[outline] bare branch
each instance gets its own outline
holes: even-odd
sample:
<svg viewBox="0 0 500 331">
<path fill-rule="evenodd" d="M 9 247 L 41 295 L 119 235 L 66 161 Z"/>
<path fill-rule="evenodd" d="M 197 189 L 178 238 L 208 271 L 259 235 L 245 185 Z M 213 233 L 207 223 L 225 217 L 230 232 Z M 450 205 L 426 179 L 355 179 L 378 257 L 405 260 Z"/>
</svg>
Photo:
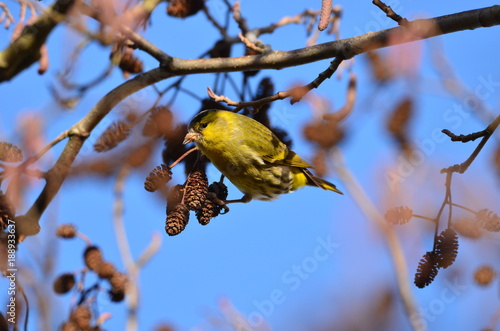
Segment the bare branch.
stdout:
<svg viewBox="0 0 500 331">
<path fill-rule="evenodd" d="M 241 15 L 240 6 L 240 2 L 236 1 L 232 8 L 233 12 L 233 17 L 237 24 L 243 34 L 245 34 L 250 30 L 247 23 L 246 19 Z"/>
<path fill-rule="evenodd" d="M 4 22 L 5 20 L 4 26 L 7 30 L 9 28 L 11 24 L 15 21 L 8 7 L 5 3 L 1 2 L 0 3 L 0 7 L 2 10 L 2 14 L 0 17 L 0 24 Z"/>
<path fill-rule="evenodd" d="M 253 101 L 245 102 L 240 102 L 234 101 L 225 96 L 220 96 L 214 93 L 212 89 L 208 86 L 207 91 L 210 98 L 217 102 L 223 102 L 230 106 L 237 107 L 232 111 L 239 111 L 240 109 L 252 107 L 255 109 L 257 109 L 264 105 L 277 100 L 282 100 L 291 97 L 292 93 L 291 91 L 281 91 L 271 96 L 257 100 Z"/>
<path fill-rule="evenodd" d="M 316 18 L 322 12 L 318 11 L 306 10 L 301 13 L 294 16 L 288 16 L 284 17 L 276 23 L 270 25 L 265 27 L 254 29 L 252 31 L 256 36 L 260 36 L 260 35 L 268 33 L 268 34 L 273 33 L 276 29 L 286 25 L 293 24 L 299 24 L 306 18 Z"/>
<path fill-rule="evenodd" d="M 337 112 L 330 114 L 326 114 L 322 116 L 326 120 L 330 119 L 335 121 L 340 122 L 344 120 L 352 111 L 354 107 L 355 102 L 357 93 L 357 78 L 355 74 L 351 70 L 346 97 L 346 101 L 344 105 Z"/>
<path fill-rule="evenodd" d="M 220 33 L 224 38 L 225 39 L 229 39 L 229 37 L 225 28 L 219 24 L 216 20 L 211 14 L 207 6 L 204 6 L 202 9 L 204 13 L 207 18 L 214 26 Z"/>
<path fill-rule="evenodd" d="M 397 25 L 405 26 L 409 23 L 407 19 L 402 17 L 393 11 L 393 9 L 389 6 L 388 6 L 383 2 L 379 0 L 373 0 L 372 3 L 378 7 L 385 13 L 387 14 L 385 15 L 399 24 Z"/>
<path fill-rule="evenodd" d="M 336 58 L 331 63 L 328 69 L 318 75 L 318 77 L 310 83 L 304 86 L 295 87 L 287 91 L 281 91 L 271 96 L 257 100 L 246 102 L 236 102 L 224 96 L 219 96 L 214 93 L 210 87 L 208 89 L 208 95 L 217 102 L 224 102 L 230 106 L 235 106 L 236 108 L 234 111 L 249 107 L 253 107 L 257 113 L 257 110 L 262 106 L 273 101 L 285 99 L 291 97 L 290 103 L 293 104 L 300 101 L 309 91 L 320 86 L 323 81 L 331 77 L 343 60 L 340 58 Z"/>
<path fill-rule="evenodd" d="M 139 257 L 135 263 L 137 268 L 139 269 L 143 267 L 146 263 L 150 261 L 153 256 L 157 253 L 161 246 L 162 242 L 162 235 L 158 233 L 153 233 L 150 243 Z"/>
<path fill-rule="evenodd" d="M 403 303 L 408 320 L 413 330 L 417 330 L 421 331 L 425 330 L 425 323 L 421 321 L 421 318 L 411 291 L 407 266 L 400 241 L 392 228 L 387 224 L 382 216 L 354 176 L 344 164 L 342 153 L 338 148 L 334 148 L 333 153 L 333 160 L 337 171 L 350 193 L 368 220 L 375 224 L 381 232 L 388 245 L 388 249 L 391 255 L 396 275 L 397 283 L 397 287 Z"/>
<path fill-rule="evenodd" d="M 244 36 L 243 35 L 242 33 L 239 33 L 238 36 L 243 43 L 244 43 L 246 47 L 260 54 L 264 54 L 266 52 L 266 48 L 262 48 L 257 45 Z"/>
<path fill-rule="evenodd" d="M 445 173 L 450 174 L 453 172 L 457 172 L 463 174 L 469 167 L 475 159 L 479 154 L 486 143 L 500 124 L 500 115 L 498 115 L 494 121 L 490 124 L 488 126 L 485 130 L 465 136 L 462 135 L 458 136 L 455 135 L 448 130 L 443 130 L 443 132 L 450 137 L 452 141 L 460 141 L 465 142 L 472 141 L 480 137 L 484 137 L 467 160 L 460 164 L 456 164 L 450 167 L 441 170 L 441 173 Z"/>
<path fill-rule="evenodd" d="M 74 0 L 58 0 L 32 24 L 25 27 L 22 31 L 21 35 L 17 38 L 5 49 L 0 53 L 0 82 L 8 81 L 20 72 L 30 66 L 35 62 L 39 60 L 41 55 L 40 50 L 45 43 L 48 36 L 53 29 L 60 21 L 62 16 L 72 7 Z"/>
<path fill-rule="evenodd" d="M 130 281 L 128 285 L 127 292 L 128 299 L 127 302 L 128 308 L 127 321 L 127 325 L 126 329 L 132 331 L 138 329 L 137 313 L 139 305 L 139 273 L 142 266 L 153 257 L 161 246 L 161 238 L 158 234 L 154 235 L 150 245 L 146 249 L 136 263 L 133 259 L 124 225 L 123 216 L 123 194 L 125 187 L 125 181 L 130 171 L 127 166 L 123 166 L 116 179 L 115 188 L 115 192 L 114 213 L 113 222 L 117 241 L 121 256 L 127 270 Z"/>
</svg>

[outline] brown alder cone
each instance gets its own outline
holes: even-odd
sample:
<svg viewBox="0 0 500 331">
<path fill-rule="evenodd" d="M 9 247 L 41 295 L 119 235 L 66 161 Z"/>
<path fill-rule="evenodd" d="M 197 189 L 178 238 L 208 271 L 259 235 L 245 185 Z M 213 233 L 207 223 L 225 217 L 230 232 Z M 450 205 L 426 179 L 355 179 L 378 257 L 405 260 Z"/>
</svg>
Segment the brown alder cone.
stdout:
<svg viewBox="0 0 500 331">
<path fill-rule="evenodd" d="M 91 320 L 92 316 L 91 311 L 88 307 L 82 305 L 78 305 L 73 311 L 70 316 L 70 322 L 72 322 L 81 330 L 91 330 Z"/>
<path fill-rule="evenodd" d="M 170 189 L 167 194 L 167 202 L 166 211 L 167 215 L 179 204 L 180 204 L 183 198 L 184 194 L 184 185 L 179 184 L 170 188 Z"/>
<path fill-rule="evenodd" d="M 143 72 L 144 68 L 143 62 L 137 57 L 134 56 L 132 52 L 124 52 L 121 56 L 121 57 L 120 61 L 118 65 L 121 70 L 125 73 L 136 74 Z"/>
<path fill-rule="evenodd" d="M 75 279 L 74 274 L 70 273 L 65 273 L 56 278 L 53 284 L 53 288 L 55 293 L 62 294 L 66 293 L 72 289 L 75 284 Z"/>
<path fill-rule="evenodd" d="M 21 150 L 16 146 L 6 142 L 0 142 L 0 161 L 12 163 L 19 162 L 23 160 L 23 155 Z"/>
<path fill-rule="evenodd" d="M 142 134 L 147 137 L 156 137 L 167 136 L 172 130 L 173 126 L 174 116 L 168 107 L 164 106 L 157 106 L 152 110 L 147 119 L 142 131 Z"/>
<path fill-rule="evenodd" d="M 204 0 L 167 0 L 169 4 L 168 3 L 167 10 L 167 15 L 180 18 L 185 18 L 191 16 L 195 14 L 204 7 Z"/>
<path fill-rule="evenodd" d="M 120 302 L 124 300 L 125 296 L 125 292 L 114 289 L 112 289 L 108 291 L 109 297 L 112 302 Z"/>
<path fill-rule="evenodd" d="M 217 41 L 213 47 L 208 53 L 211 58 L 223 58 L 230 57 L 231 51 L 232 43 L 229 42 L 223 39 Z"/>
<path fill-rule="evenodd" d="M 436 276 L 438 272 L 438 268 L 437 263 L 438 263 L 438 259 L 437 255 L 433 252 L 427 252 L 420 261 L 418 268 L 416 273 L 414 282 L 417 287 L 422 288 L 426 287 L 433 281 Z"/>
<path fill-rule="evenodd" d="M 217 200 L 223 201 L 227 200 L 228 192 L 227 186 L 221 182 L 215 182 L 210 185 L 208 189 L 207 198 L 204 205 L 200 209 L 196 211 L 196 216 L 198 220 L 201 225 L 207 225 L 211 219 L 219 215 L 223 207 L 219 205 Z"/>
<path fill-rule="evenodd" d="M 130 135 L 131 129 L 130 125 L 122 121 L 118 121 L 113 123 L 103 132 L 94 145 L 94 150 L 98 152 L 103 152 L 108 151 L 114 148 L 121 142 L 127 138 Z"/>
<path fill-rule="evenodd" d="M 406 206 L 399 206 L 401 207 L 396 207 L 391 209 L 386 212 L 385 216 L 385 220 L 390 223 L 396 225 L 396 224 L 400 225 L 405 224 L 409 222 L 413 216 L 413 210 Z"/>
<path fill-rule="evenodd" d="M 480 226 L 477 221 L 464 219 L 463 220 L 455 221 L 452 225 L 455 230 L 462 236 L 474 239 L 476 239 L 482 236 L 483 232 Z"/>
<path fill-rule="evenodd" d="M 0 191 L 0 228 L 1 230 L 5 230 L 8 226 L 9 224 L 9 220 L 13 220 L 15 216 L 16 211 L 14 206 L 10 201 L 6 195 L 5 196 L 1 190 Z"/>
<path fill-rule="evenodd" d="M 186 146 L 182 143 L 187 132 L 187 124 L 183 123 L 178 125 L 170 130 L 166 136 L 165 146 L 162 152 L 162 158 L 164 164 L 170 164 L 176 160 L 184 153 L 187 151 Z"/>
<path fill-rule="evenodd" d="M 109 279 L 108 277 L 108 281 L 111 286 L 111 288 L 108 292 L 111 301 L 116 302 L 120 302 L 124 300 L 128 282 L 128 277 L 124 274 L 119 272 L 115 272 Z"/>
<path fill-rule="evenodd" d="M 138 168 L 143 165 L 149 160 L 152 155 L 153 149 L 153 145 L 151 140 L 145 143 L 130 150 L 130 154 L 125 157 L 124 163 L 132 167 Z"/>
<path fill-rule="evenodd" d="M 128 281 L 128 277 L 126 275 L 119 272 L 115 272 L 111 278 L 109 280 L 110 285 L 111 285 L 114 290 L 119 291 L 125 292 Z"/>
<path fill-rule="evenodd" d="M 166 232 L 169 236 L 173 236 L 177 235 L 182 232 L 185 228 L 189 220 L 189 208 L 184 204 L 177 204 L 170 213 L 167 214 L 166 224 L 165 227 Z"/>
<path fill-rule="evenodd" d="M 101 278 L 106 279 L 110 279 L 118 272 L 114 265 L 113 264 L 109 262 L 103 261 L 102 263 L 98 265 L 98 267 L 95 271 L 97 275 Z"/>
<path fill-rule="evenodd" d="M 168 325 L 161 325 L 157 326 L 154 330 L 155 331 L 175 331 L 175 330 L 172 326 Z"/>
<path fill-rule="evenodd" d="M 344 130 L 340 127 L 338 122 L 333 120 L 316 120 L 306 125 L 303 129 L 303 133 L 306 139 L 312 142 L 316 143 L 321 147 L 326 149 L 332 147 L 342 141 L 345 136 Z"/>
<path fill-rule="evenodd" d="M 390 133 L 398 144 L 401 151 L 402 152 L 407 154 L 411 152 L 412 147 L 411 146 L 410 139 L 408 134 L 410 121 L 413 117 L 414 110 L 414 104 L 413 99 L 409 98 L 405 98 L 399 103 L 396 106 L 392 111 L 387 120 L 387 128 Z"/>
<path fill-rule="evenodd" d="M 145 180 L 144 187 L 148 192 L 154 192 L 168 183 L 171 179 L 172 172 L 170 168 L 165 164 L 161 164 L 161 165 L 152 170 Z"/>
<path fill-rule="evenodd" d="M 374 79 L 380 83 L 384 83 L 394 78 L 395 74 L 393 67 L 389 66 L 389 62 L 385 60 L 381 57 L 380 52 L 374 51 L 370 51 L 365 53 L 369 62 L 371 68 L 371 72 Z"/>
<path fill-rule="evenodd" d="M 488 209 L 481 209 L 476 215 L 476 219 L 481 225 L 484 229 L 490 232 L 499 232 L 500 230 L 500 216 Z"/>
<path fill-rule="evenodd" d="M 458 251 L 459 244 L 458 241 L 458 237 L 455 231 L 451 228 L 447 228 L 446 230 L 442 231 L 440 235 L 437 240 L 435 251 L 439 259 L 438 262 L 438 267 L 446 269 L 448 267 L 455 261 Z"/>
<path fill-rule="evenodd" d="M 90 160 L 83 162 L 72 168 L 70 175 L 74 177 L 77 176 L 93 175 L 98 176 L 108 177 L 114 174 L 119 165 L 116 161 L 109 158 L 104 159 L 98 159 Z"/>
<path fill-rule="evenodd" d="M 498 146 L 495 151 L 493 156 L 493 160 L 494 166 L 500 178 L 500 146 Z"/>
<path fill-rule="evenodd" d="M 261 99 L 271 96 L 275 93 L 275 88 L 273 83 L 270 77 L 264 77 L 259 83 L 255 97 L 255 101 Z M 268 112 L 271 106 L 271 102 L 263 105 L 259 108 L 257 113 L 253 115 L 253 119 L 254 119 L 261 123 L 265 126 L 270 129 L 271 125 Z"/>
<path fill-rule="evenodd" d="M 103 258 L 102 251 L 96 246 L 90 246 L 85 249 L 84 254 L 84 260 L 86 265 L 90 270 L 95 271 L 99 268 L 99 265 L 103 263 Z"/>
<path fill-rule="evenodd" d="M 63 224 L 59 226 L 56 231 L 56 236 L 66 239 L 70 239 L 74 238 L 77 234 L 77 230 L 75 226 L 72 224 Z"/>
<path fill-rule="evenodd" d="M 208 181 L 205 173 L 201 171 L 197 170 L 192 172 L 189 176 L 185 185 L 185 191 L 184 202 L 189 208 L 191 210 L 195 211 L 199 209 L 205 204 L 206 198 L 208 191 Z"/>
<path fill-rule="evenodd" d="M 320 177 L 323 177 L 327 175 L 328 169 L 326 157 L 326 150 L 321 148 L 317 149 L 316 153 L 313 158 L 312 160 L 312 164 L 315 170 L 316 175 Z"/>
</svg>

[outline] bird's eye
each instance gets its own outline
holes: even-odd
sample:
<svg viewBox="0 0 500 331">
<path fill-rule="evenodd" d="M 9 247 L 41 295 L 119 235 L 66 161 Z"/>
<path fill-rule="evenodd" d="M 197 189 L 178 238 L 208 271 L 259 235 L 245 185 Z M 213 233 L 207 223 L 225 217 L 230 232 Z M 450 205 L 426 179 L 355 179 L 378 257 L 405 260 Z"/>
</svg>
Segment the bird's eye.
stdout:
<svg viewBox="0 0 500 331">
<path fill-rule="evenodd" d="M 207 127 L 208 125 L 208 123 L 200 123 L 200 128 L 203 129 Z"/>
</svg>

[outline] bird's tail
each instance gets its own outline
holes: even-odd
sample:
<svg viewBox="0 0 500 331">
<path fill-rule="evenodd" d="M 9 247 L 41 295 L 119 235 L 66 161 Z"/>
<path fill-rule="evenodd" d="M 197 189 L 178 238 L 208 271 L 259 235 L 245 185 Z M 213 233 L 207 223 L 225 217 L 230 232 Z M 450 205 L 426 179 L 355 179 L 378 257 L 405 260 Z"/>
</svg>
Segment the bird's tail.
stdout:
<svg viewBox="0 0 500 331">
<path fill-rule="evenodd" d="M 323 179 L 312 174 L 309 170 L 305 169 L 303 169 L 304 172 L 308 180 L 307 185 L 312 186 L 316 186 L 321 188 L 325 190 L 329 190 L 344 195 L 341 191 L 337 189 L 335 185 Z"/>
</svg>

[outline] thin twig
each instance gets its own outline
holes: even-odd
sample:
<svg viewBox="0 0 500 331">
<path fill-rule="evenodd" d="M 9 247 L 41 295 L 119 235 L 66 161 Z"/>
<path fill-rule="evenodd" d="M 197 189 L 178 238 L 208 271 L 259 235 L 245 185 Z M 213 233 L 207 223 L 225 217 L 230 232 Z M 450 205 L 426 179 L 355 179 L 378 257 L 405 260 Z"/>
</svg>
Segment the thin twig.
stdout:
<svg viewBox="0 0 500 331">
<path fill-rule="evenodd" d="M 466 161 L 460 164 L 456 164 L 450 167 L 441 170 L 441 173 L 456 172 L 463 174 L 469 167 L 475 159 L 494 132 L 500 124 L 500 115 L 498 115 L 494 121 L 490 124 L 489 124 L 487 128 L 479 133 L 472 134 L 473 137 L 478 136 L 482 136 L 482 139 L 476 148 Z M 443 130 L 449 133 L 444 132 L 452 138 L 452 141 L 461 141 L 461 139 L 453 140 L 453 134 L 447 130 Z M 476 139 L 471 139 L 467 136 L 463 136 L 465 141 L 467 139 L 472 140 Z"/>
<path fill-rule="evenodd" d="M 224 39 L 228 39 L 229 37 L 225 28 L 221 26 L 211 14 L 207 6 L 204 6 L 202 9 L 206 17 L 214 26 L 217 29 Z"/>
<path fill-rule="evenodd" d="M 445 186 L 446 190 L 444 199 L 442 203 L 435 219 L 435 229 L 434 234 L 433 249 L 433 253 L 436 249 L 439 230 L 439 225 L 440 219 L 445 207 L 448 202 L 452 203 L 451 202 L 449 198 L 449 194 L 451 191 L 451 187 L 452 173 L 454 173 L 450 171 L 446 173 L 446 177 Z"/>
<path fill-rule="evenodd" d="M 412 218 L 413 217 L 424 219 L 433 222 L 431 223 L 436 223 L 436 219 L 435 219 L 428 217 L 420 215 L 414 214 L 412 214 Z"/>
<path fill-rule="evenodd" d="M 28 326 L 30 309 L 29 301 L 27 296 L 22 285 L 17 281 L 16 280 L 16 284 L 18 288 L 21 293 L 26 305 L 26 310 L 24 324 L 24 331 L 26 331 L 28 330 Z"/>
<path fill-rule="evenodd" d="M 252 107 L 257 109 L 264 105 L 277 100 L 282 100 L 291 97 L 291 91 L 281 91 L 271 96 L 257 100 L 245 102 L 241 101 L 242 102 L 234 101 L 227 97 L 222 95 L 220 96 L 214 93 L 210 87 L 207 87 L 207 95 L 211 98 L 216 102 L 223 102 L 230 106 L 237 107 L 233 111 L 237 112 L 242 109 Z"/>
<path fill-rule="evenodd" d="M 397 282 L 397 286 L 409 323 L 413 330 L 423 331 L 425 323 L 421 322 L 421 317 L 412 294 L 406 263 L 401 244 L 396 235 L 392 227 L 388 226 L 383 217 L 379 212 L 354 176 L 344 164 L 342 153 L 339 148 L 334 148 L 332 156 L 335 167 L 339 175 L 349 192 L 369 221 L 373 222 L 379 229 L 383 235 L 387 243 L 394 265 Z"/>
<path fill-rule="evenodd" d="M 466 207 L 459 204 L 453 203 L 451 203 L 451 205 L 465 210 L 469 211 L 470 213 L 477 214 L 477 212 L 471 209 Z"/>
<path fill-rule="evenodd" d="M 28 158 L 21 164 L 15 168 L 15 171 L 11 174 L 18 179 L 22 174 L 26 174 L 40 178 L 45 176 L 46 174 L 38 170 L 28 169 L 28 167 L 36 162 L 52 148 L 60 142 L 65 139 L 69 136 L 69 132 L 67 129 L 52 141 L 45 146 L 36 154 Z"/>
<path fill-rule="evenodd" d="M 91 246 L 92 244 L 92 242 L 89 237 L 84 234 L 80 232 L 78 232 L 76 233 L 76 237 L 77 237 L 84 241 L 87 245 L 87 246 Z"/>
<path fill-rule="evenodd" d="M 448 202 L 447 202 L 449 207 L 448 214 L 448 221 L 447 228 L 450 228 L 452 224 L 452 212 L 453 208 L 452 204 L 452 200 L 451 181 L 451 174 L 450 176 L 450 185 L 447 185 L 446 188 L 446 194 L 448 198 Z"/>
<path fill-rule="evenodd" d="M 171 169 L 180 162 L 188 155 L 193 152 L 198 150 L 198 147 L 193 147 L 182 155 L 168 167 Z"/>
<path fill-rule="evenodd" d="M 114 201 L 113 214 L 113 223 L 117 239 L 117 241 L 121 257 L 124 262 L 125 267 L 129 269 L 133 263 L 133 260 L 126 233 L 125 228 L 123 222 L 123 193 L 125 185 L 125 181 L 130 171 L 130 169 L 125 164 L 121 169 L 117 176 L 114 191 L 115 197 Z"/>
<path fill-rule="evenodd" d="M 479 138 L 483 137 L 488 133 L 485 130 L 465 135 L 461 134 L 457 136 L 458 135 L 453 134 L 450 130 L 444 129 L 441 132 L 445 134 L 450 137 L 451 141 L 455 142 L 458 141 L 465 143 L 471 141 L 473 141 Z"/>
<path fill-rule="evenodd" d="M 43 148 L 36 154 L 29 158 L 24 162 L 24 166 L 31 164 L 32 164 L 37 161 L 51 149 L 55 146 L 60 142 L 69 137 L 69 130 L 66 130 L 61 133 L 54 139 Z"/>
<path fill-rule="evenodd" d="M 162 238 L 163 236 L 159 233 L 153 233 L 150 243 L 139 257 L 135 263 L 136 267 L 136 268 L 141 269 L 146 263 L 150 261 L 153 256 L 157 253 L 161 246 L 162 242 Z"/>
<path fill-rule="evenodd" d="M 471 108 L 478 117 L 485 122 L 490 122 L 494 120 L 495 116 L 493 111 L 489 109 L 482 99 L 477 96 L 477 94 L 470 90 L 462 83 L 454 72 L 452 67 L 445 55 L 446 53 L 439 39 L 436 39 L 431 42 L 432 51 L 430 51 L 432 63 L 437 72 L 442 85 L 456 100 L 468 107 Z M 468 102 L 464 102 L 464 100 L 468 100 Z"/>
<path fill-rule="evenodd" d="M 324 120 L 333 120 L 337 122 L 341 122 L 350 115 L 354 107 L 357 95 L 357 78 L 353 71 L 351 71 L 346 96 L 346 101 L 344 105 L 337 111 L 333 113 L 328 113 L 323 115 Z"/>
<path fill-rule="evenodd" d="M 216 95 L 210 87 L 206 88 L 210 98 L 217 102 L 223 102 L 230 106 L 236 107 L 233 111 L 238 111 L 244 108 L 253 107 L 255 112 L 264 105 L 277 100 L 282 100 L 287 98 L 291 98 L 290 103 L 293 104 L 300 101 L 309 91 L 320 86 L 327 78 L 330 78 L 337 69 L 343 60 L 340 58 L 335 58 L 331 63 L 328 69 L 319 74 L 318 77 L 308 84 L 303 86 L 293 88 L 287 91 L 281 91 L 273 95 L 257 100 L 245 102 L 237 102 L 232 100 L 225 96 Z"/>
<path fill-rule="evenodd" d="M 124 165 L 121 169 L 116 179 L 115 187 L 114 191 L 115 195 L 113 211 L 113 223 L 118 246 L 122 260 L 123 260 L 129 279 L 126 290 L 127 294 L 127 303 L 128 309 L 126 325 L 126 331 L 134 331 L 138 329 L 137 313 L 138 299 L 138 291 L 137 274 L 124 225 L 123 216 L 123 193 L 125 185 L 125 181 L 130 171 L 128 166 Z"/>
<path fill-rule="evenodd" d="M 248 24 L 246 20 L 241 14 L 240 6 L 240 2 L 236 1 L 232 8 L 233 13 L 233 17 L 239 28 L 243 34 L 245 34 L 250 30 L 248 26 Z"/>
<path fill-rule="evenodd" d="M 140 270 L 157 252 L 161 246 L 161 236 L 157 233 L 153 234 L 151 242 L 136 262 L 133 259 L 124 225 L 123 216 L 123 194 L 125 186 L 125 181 L 130 171 L 129 167 L 125 165 L 120 171 L 117 177 L 115 185 L 115 197 L 113 222 L 118 245 L 121 257 L 127 270 L 127 273 L 130 281 L 127 286 L 127 302 L 128 310 L 126 326 L 126 331 L 133 331 L 138 329 L 138 323 L 137 319 L 139 304 L 139 274 Z"/>
<path fill-rule="evenodd" d="M 442 169 L 441 172 L 446 174 L 446 179 L 445 183 L 446 191 L 444 199 L 437 214 L 434 236 L 433 252 L 435 251 L 437 246 L 439 225 L 440 219 L 446 205 L 449 205 L 448 220 L 448 227 L 450 227 L 452 223 L 452 209 L 453 205 L 451 191 L 452 177 L 453 173 L 458 173 L 463 174 L 470 166 L 482 149 L 488 140 L 500 124 L 500 114 L 485 130 L 471 134 L 457 136 L 448 130 L 443 130 L 443 133 L 449 136 L 452 141 L 457 141 L 466 142 L 475 140 L 476 138 L 483 137 L 481 141 L 467 160 L 460 164 L 456 164 L 447 168 Z"/>
<path fill-rule="evenodd" d="M 393 9 L 389 6 L 388 6 L 383 2 L 379 0 L 373 0 L 372 3 L 378 7 L 385 13 L 387 17 L 391 18 L 393 20 L 401 26 L 405 26 L 409 23 L 407 19 L 402 17 L 393 11 Z"/>
</svg>

